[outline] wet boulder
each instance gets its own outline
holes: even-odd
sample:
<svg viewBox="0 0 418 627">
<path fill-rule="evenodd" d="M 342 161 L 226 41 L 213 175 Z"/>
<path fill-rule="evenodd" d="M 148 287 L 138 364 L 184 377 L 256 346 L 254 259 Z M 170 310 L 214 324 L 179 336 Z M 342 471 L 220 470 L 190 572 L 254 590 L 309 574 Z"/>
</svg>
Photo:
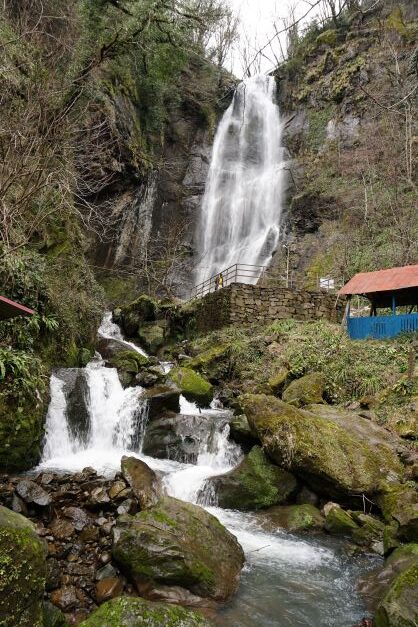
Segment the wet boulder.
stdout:
<svg viewBox="0 0 418 627">
<path fill-rule="evenodd" d="M 248 421 L 247 417 L 243 414 L 234 416 L 230 423 L 230 434 L 231 438 L 242 446 L 246 450 L 250 449 L 257 441 L 254 437 L 251 431 Z"/>
<path fill-rule="evenodd" d="M 215 492 L 218 505 L 222 508 L 244 510 L 257 510 L 286 502 L 292 494 L 296 492 L 298 484 L 294 476 L 290 473 L 272 464 L 266 456 L 261 447 L 255 445 L 237 467 L 225 474 L 216 476 L 206 482 Z"/>
<path fill-rule="evenodd" d="M 43 607 L 43 627 L 70 627 L 64 615 L 59 608 L 52 604 L 48 602 L 44 602 Z"/>
<path fill-rule="evenodd" d="M 196 463 L 200 451 L 204 448 L 211 453 L 215 443 L 214 439 L 217 428 L 226 426 L 226 421 L 220 422 L 202 415 L 187 415 L 167 413 L 158 419 L 154 419 L 147 424 L 143 442 L 143 454 L 162 459 L 170 459 L 186 463 Z"/>
<path fill-rule="evenodd" d="M 172 386 L 163 385 L 159 385 L 149 389 L 145 393 L 145 397 L 147 401 L 148 420 L 150 421 L 161 416 L 165 412 L 170 411 L 179 414 L 180 412 L 180 404 L 179 400 L 180 394 L 180 390 Z"/>
<path fill-rule="evenodd" d="M 186 399 L 192 402 L 196 402 L 201 406 L 208 406 L 213 398 L 213 387 L 204 377 L 190 368 L 182 367 L 177 367 L 170 371 L 170 377 L 174 384 L 179 388 Z"/>
<path fill-rule="evenodd" d="M 139 327 L 148 322 L 154 322 L 157 318 L 159 311 L 159 304 L 156 300 L 149 296 L 144 294 L 131 303 L 121 308 L 115 318 L 121 326 L 126 335 L 133 338 L 138 334 Z"/>
<path fill-rule="evenodd" d="M 324 529 L 325 520 L 318 509 L 312 505 L 306 504 L 301 505 L 276 506 L 259 513 L 257 520 L 263 528 L 269 532 L 273 532 L 279 529 L 284 529 L 290 532 L 320 531 Z"/>
<path fill-rule="evenodd" d="M 134 457 L 123 456 L 121 462 L 121 468 L 123 476 L 132 489 L 133 493 L 139 502 L 141 509 L 145 509 L 151 507 L 156 504 L 163 494 L 163 489 L 161 480 L 147 464 L 140 460 Z"/>
<path fill-rule="evenodd" d="M 45 584 L 46 570 L 46 552 L 45 545 L 36 533 L 34 525 L 24 517 L 5 508 L 0 506 L 0 625 L 18 625 L 22 627 L 42 627 L 43 621 L 43 610 L 42 603 Z"/>
<path fill-rule="evenodd" d="M 322 374 L 318 373 L 311 373 L 293 381 L 287 386 L 282 395 L 283 401 L 292 405 L 299 407 L 311 404 L 322 403 L 325 386 L 325 382 Z"/>
<path fill-rule="evenodd" d="M 90 426 L 89 399 L 89 385 L 86 370 L 78 368 L 61 368 L 54 371 L 54 376 L 63 382 L 63 390 L 66 401 L 66 410 L 67 422 L 72 438 L 76 439 L 85 444 L 89 437 L 91 425 Z"/>
<path fill-rule="evenodd" d="M 393 479 L 403 475 L 403 468 L 383 430 L 367 420 L 357 417 L 363 424 L 357 425 L 335 419 L 325 411 L 324 415 L 318 411 L 314 413 L 296 408 L 272 396 L 260 395 L 243 395 L 240 400 L 241 406 L 247 417 L 252 431 L 261 441 L 265 450 L 271 459 L 300 477 L 317 493 L 352 502 L 354 495 L 375 495 L 380 491 L 382 480 L 389 477 Z"/>
<path fill-rule="evenodd" d="M 142 625 L 149 627 L 209 627 L 212 623 L 199 614 L 189 609 L 174 605 L 163 603 L 154 603 L 141 598 L 125 597 L 119 597 L 103 604 L 88 617 L 85 621 L 81 623 L 80 627 L 136 627 Z"/>
<path fill-rule="evenodd" d="M 186 604 L 204 604 L 229 599 L 236 591 L 239 584 L 240 572 L 244 563 L 244 555 L 241 547 L 234 536 L 212 515 L 200 507 L 168 497 L 163 497 L 157 505 L 131 517 L 126 516 L 119 520 L 114 532 L 113 558 L 125 574 L 135 583 L 139 593 L 144 597 L 167 599 L 173 602 L 182 602 Z"/>
</svg>

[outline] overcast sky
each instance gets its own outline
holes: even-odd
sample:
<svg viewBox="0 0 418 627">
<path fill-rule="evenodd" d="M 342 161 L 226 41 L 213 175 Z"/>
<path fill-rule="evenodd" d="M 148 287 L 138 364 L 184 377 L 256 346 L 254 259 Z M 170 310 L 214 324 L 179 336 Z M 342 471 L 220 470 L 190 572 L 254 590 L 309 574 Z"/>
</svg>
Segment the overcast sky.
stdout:
<svg viewBox="0 0 418 627">
<path fill-rule="evenodd" d="M 240 16 L 241 22 L 240 30 L 243 37 L 251 40 L 255 49 L 266 43 L 274 34 L 273 22 L 276 21 L 277 25 L 283 27 L 282 18 L 289 17 L 290 9 L 291 4 L 296 5 L 296 17 L 298 18 L 306 13 L 309 9 L 309 5 L 302 0 L 295 1 L 289 0 L 227 0 L 236 13 Z M 271 49 L 267 48 L 264 52 L 269 59 L 263 58 L 262 63 L 262 71 L 267 72 L 275 67 L 274 55 Z M 233 70 L 236 75 L 242 77 L 242 63 L 241 56 L 237 50 L 233 57 Z M 280 46 L 275 42 L 274 48 L 277 55 L 280 55 Z M 285 40 L 285 35 L 282 39 L 284 46 Z M 309 17 L 313 17 L 314 13 L 313 11 Z"/>
</svg>

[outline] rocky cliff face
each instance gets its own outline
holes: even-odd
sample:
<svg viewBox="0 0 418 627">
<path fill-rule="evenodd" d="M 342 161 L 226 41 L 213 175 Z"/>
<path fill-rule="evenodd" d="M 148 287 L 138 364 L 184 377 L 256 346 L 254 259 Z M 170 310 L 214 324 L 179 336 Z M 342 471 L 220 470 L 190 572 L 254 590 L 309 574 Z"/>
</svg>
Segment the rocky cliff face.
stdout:
<svg viewBox="0 0 418 627">
<path fill-rule="evenodd" d="M 284 229 L 288 247 L 276 254 L 273 274 L 284 276 L 288 261 L 293 276 L 306 284 L 320 276 L 330 276 L 340 281 L 358 271 L 416 262 L 416 252 L 413 242 L 418 234 L 418 221 L 415 210 L 414 163 L 416 156 L 416 82 L 418 73 L 416 52 L 418 15 L 415 2 L 384 2 L 369 11 L 347 14 L 337 29 L 331 22 L 325 30 L 311 26 L 302 39 L 297 42 L 289 59 L 276 73 L 282 114 L 286 116 L 284 140 L 289 152 L 290 192 L 287 199 Z"/>
<path fill-rule="evenodd" d="M 103 231 L 97 230 L 97 236 L 91 244 L 91 255 L 99 268 L 136 274 L 146 258 L 151 262 L 160 261 L 176 247 L 175 276 L 172 281 L 175 294 L 185 295 L 190 287 L 192 243 L 197 216 L 209 166 L 212 140 L 219 116 L 228 104 L 233 93 L 230 79 L 215 72 L 208 76 L 208 67 L 195 64 L 184 71 L 174 101 L 167 106 L 163 132 L 158 135 L 149 134 L 141 107 L 141 94 L 136 87 L 132 68 L 127 70 L 122 84 L 118 68 L 97 77 L 96 84 L 98 95 L 94 113 L 86 121 L 86 132 L 91 135 L 98 123 L 107 129 L 108 135 L 98 143 L 95 156 L 93 194 L 87 194 L 91 203 L 101 215 L 106 224 Z M 139 272 L 139 281 L 147 282 L 146 272 Z M 85 156 L 80 165 L 84 167 Z"/>
</svg>

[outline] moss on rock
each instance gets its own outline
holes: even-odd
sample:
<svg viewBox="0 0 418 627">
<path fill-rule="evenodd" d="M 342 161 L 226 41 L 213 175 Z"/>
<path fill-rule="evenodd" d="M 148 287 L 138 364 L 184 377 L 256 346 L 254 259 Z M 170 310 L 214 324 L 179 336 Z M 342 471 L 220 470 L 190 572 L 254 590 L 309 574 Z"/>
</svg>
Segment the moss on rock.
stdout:
<svg viewBox="0 0 418 627">
<path fill-rule="evenodd" d="M 397 537 L 402 541 L 411 542 L 418 541 L 418 498 L 417 491 L 412 486 L 386 482 L 382 484 L 383 492 L 377 496 L 377 502 L 382 511 L 384 518 L 389 524 L 395 521 L 398 525 L 396 533 Z"/>
<path fill-rule="evenodd" d="M 320 512 L 315 506 L 308 504 L 300 505 L 276 506 L 271 508 L 260 514 L 258 519 L 261 525 L 269 531 L 273 531 L 279 528 L 283 528 L 291 532 L 320 531 L 324 528 L 325 519 Z"/>
<path fill-rule="evenodd" d="M 298 407 L 311 404 L 322 403 L 325 386 L 324 376 L 320 373 L 311 373 L 291 382 L 289 386 L 285 390 L 282 395 L 283 401 Z"/>
<path fill-rule="evenodd" d="M 335 503 L 329 510 L 326 516 L 325 527 L 329 533 L 337 535 L 351 535 L 353 531 L 358 530 L 358 526 L 349 513 L 345 511 Z"/>
<path fill-rule="evenodd" d="M 254 446 L 249 453 L 238 466 L 228 473 L 213 478 L 208 481 L 214 488 L 216 492 L 219 506 L 225 508 L 243 510 L 255 510 L 270 507 L 277 504 L 286 502 L 297 489 L 297 481 L 292 474 L 271 464 L 260 446 Z"/>
<path fill-rule="evenodd" d="M 160 324 L 154 323 L 150 323 L 144 324 L 138 328 L 138 336 L 143 347 L 152 354 L 156 354 L 163 345 L 165 340 L 165 331 L 164 320 Z"/>
<path fill-rule="evenodd" d="M 333 421 L 331 417 L 323 417 L 294 407 L 272 396 L 260 395 L 243 395 L 240 399 L 241 406 L 248 419 L 252 431 L 261 441 L 267 453 L 279 466 L 283 466 L 301 477 L 317 492 L 337 498 L 343 496 L 349 498 L 357 494 L 365 494 L 374 495 L 379 491 L 382 479 L 388 476 L 400 476 L 403 472 L 402 466 L 389 445 L 377 441 L 373 431 L 370 436 L 370 442 L 363 436 Z"/>
<path fill-rule="evenodd" d="M 149 627 L 209 627 L 212 623 L 199 614 L 189 609 L 176 605 L 161 603 L 154 603 L 140 598 L 124 597 L 119 597 L 103 604 L 88 617 L 85 621 L 81 623 L 80 627 L 138 627 L 142 625 Z"/>
<path fill-rule="evenodd" d="M 42 601 L 45 583 L 46 567 L 46 552 L 44 544 L 37 535 L 33 524 L 22 516 L 0 506 L 0 625 L 7 627 L 43 627 L 43 612 Z"/>
<path fill-rule="evenodd" d="M 141 512 L 116 529 L 113 550 L 113 557 L 120 567 L 135 583 L 140 591 L 150 593 L 156 588 L 170 599 L 170 587 L 178 587 L 199 597 L 220 601 L 226 600 L 237 590 L 241 568 L 244 562 L 244 554 L 235 537 L 213 516 L 198 506 L 165 496 L 157 505 Z"/>
<path fill-rule="evenodd" d="M 209 405 L 213 398 L 213 389 L 211 384 L 201 375 L 195 372 L 193 369 L 184 367 L 178 367 L 170 371 L 170 377 L 175 385 L 179 388 L 186 398 L 188 400 L 197 402 L 203 405 Z"/>
<path fill-rule="evenodd" d="M 378 607 L 375 618 L 376 627 L 415 627 L 418 623 L 418 560 L 400 573 L 392 582 L 388 591 Z"/>
<path fill-rule="evenodd" d="M 279 395 L 282 391 L 288 380 L 289 372 L 287 368 L 282 368 L 271 377 L 269 378 L 268 383 L 269 387 L 271 391 L 274 395 Z"/>
</svg>

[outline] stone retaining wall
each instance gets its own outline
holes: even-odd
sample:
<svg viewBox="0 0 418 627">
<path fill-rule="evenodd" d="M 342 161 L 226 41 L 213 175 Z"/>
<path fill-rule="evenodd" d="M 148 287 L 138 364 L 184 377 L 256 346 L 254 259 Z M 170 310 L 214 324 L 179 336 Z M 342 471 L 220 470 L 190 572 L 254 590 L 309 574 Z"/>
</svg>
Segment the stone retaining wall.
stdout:
<svg viewBox="0 0 418 627">
<path fill-rule="evenodd" d="M 336 294 L 306 291 L 277 287 L 262 287 L 255 285 L 246 285 L 236 283 L 218 291 L 207 295 L 199 301 L 196 316 L 196 323 L 199 331 L 208 331 L 231 324 L 250 324 L 254 322 L 268 323 L 278 319 L 292 318 L 297 320 L 306 321 L 322 319 L 337 323 L 341 321 L 345 304 L 344 301 L 339 300 L 336 308 Z"/>
</svg>

